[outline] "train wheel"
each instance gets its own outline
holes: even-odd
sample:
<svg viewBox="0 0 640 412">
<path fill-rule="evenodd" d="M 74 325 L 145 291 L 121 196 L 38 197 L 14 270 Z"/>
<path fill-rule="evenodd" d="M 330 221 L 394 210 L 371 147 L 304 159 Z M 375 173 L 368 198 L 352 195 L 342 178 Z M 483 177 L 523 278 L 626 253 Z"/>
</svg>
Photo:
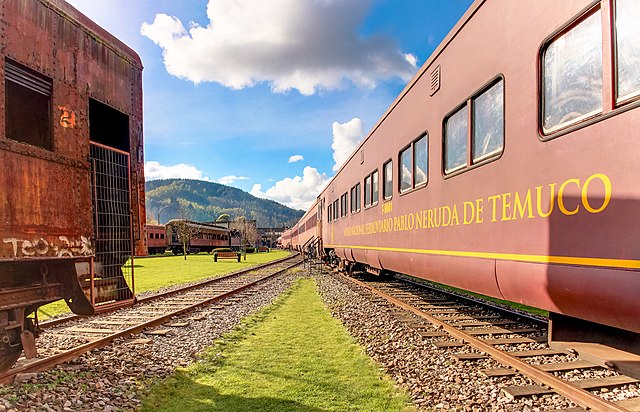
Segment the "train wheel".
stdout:
<svg viewBox="0 0 640 412">
<path fill-rule="evenodd" d="M 0 375 L 12 367 L 20 356 L 22 352 L 22 346 L 14 347 L 4 348 L 4 345 L 0 345 Z"/>
<path fill-rule="evenodd" d="M 24 308 L 0 312 L 0 374 L 9 369 L 15 363 L 22 353 L 23 347 L 23 335 L 27 336 L 25 343 L 28 347 L 29 358 L 35 356 L 35 342 L 32 338 L 34 337 L 33 331 L 34 329 L 32 320 L 26 317 Z"/>
</svg>

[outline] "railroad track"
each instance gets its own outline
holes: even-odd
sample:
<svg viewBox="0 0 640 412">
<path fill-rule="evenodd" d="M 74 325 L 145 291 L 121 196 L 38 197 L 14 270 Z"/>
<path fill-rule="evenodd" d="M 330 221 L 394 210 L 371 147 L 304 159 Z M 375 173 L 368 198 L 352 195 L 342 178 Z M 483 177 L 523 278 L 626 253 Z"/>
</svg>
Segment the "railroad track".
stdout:
<svg viewBox="0 0 640 412">
<path fill-rule="evenodd" d="M 300 256 L 294 255 L 279 260 L 202 282 L 161 294 L 146 297 L 131 307 L 87 318 L 74 316 L 65 318 L 47 323 L 44 331 L 37 342 L 39 354 L 37 358 L 29 360 L 21 358 L 15 366 L 0 377 L 0 384 L 9 383 L 20 374 L 32 373 L 50 369 L 57 365 L 76 358 L 85 353 L 109 345 L 117 339 L 144 332 L 149 335 L 160 335 L 168 333 L 170 328 L 186 326 L 185 321 L 172 321 L 176 317 L 190 313 L 206 305 L 214 309 L 232 305 L 253 293 L 252 287 L 265 280 L 278 275 L 300 264 L 302 260 Z M 188 320 L 195 321 L 203 318 L 195 316 Z M 167 328 L 150 330 L 161 325 Z"/>
<path fill-rule="evenodd" d="M 579 405 L 571 411 L 640 411 L 640 397 L 611 402 L 591 391 L 606 391 L 626 385 L 638 383 L 637 379 L 619 374 L 579 358 L 570 351 L 556 350 L 547 346 L 547 325 L 536 318 L 522 317 L 520 313 L 510 312 L 503 308 L 485 307 L 477 300 L 462 299 L 457 295 L 398 278 L 381 279 L 364 276 L 356 278 L 341 275 L 342 279 L 363 287 L 373 294 L 373 303 L 384 308 L 396 318 L 432 342 L 434 347 L 449 350 L 457 361 L 472 364 L 492 358 L 497 366 L 482 369 L 482 373 L 489 377 L 507 377 L 519 374 L 538 384 L 509 386 L 501 388 L 505 395 L 513 399 L 525 397 L 541 396 L 557 393 Z M 579 379 L 584 372 L 599 374 L 598 378 Z"/>
</svg>

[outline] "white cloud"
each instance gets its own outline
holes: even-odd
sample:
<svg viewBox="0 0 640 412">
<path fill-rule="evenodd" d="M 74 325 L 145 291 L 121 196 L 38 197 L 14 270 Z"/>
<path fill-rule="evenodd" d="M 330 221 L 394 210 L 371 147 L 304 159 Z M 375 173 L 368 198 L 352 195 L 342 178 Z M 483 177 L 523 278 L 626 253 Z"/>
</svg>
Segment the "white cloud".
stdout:
<svg viewBox="0 0 640 412">
<path fill-rule="evenodd" d="M 188 31 L 178 18 L 158 13 L 152 23 L 143 23 L 140 32 L 162 48 L 165 67 L 170 74 L 196 83 L 208 81 L 216 82 L 231 88 L 240 89 L 267 81 L 274 92 L 284 92 L 294 88 L 304 95 L 311 95 L 321 88 L 338 89 L 346 79 L 361 87 L 374 87 L 380 80 L 398 77 L 406 81 L 416 72 L 415 57 L 402 52 L 391 38 L 380 35 L 365 37 L 358 33 L 372 0 L 274 0 L 264 1 L 242 0 L 209 0 L 207 8 L 208 24 L 205 28 L 191 21 Z"/>
<path fill-rule="evenodd" d="M 249 178 L 244 176 L 242 176 L 228 175 L 215 180 L 215 182 L 226 185 L 230 185 L 239 180 L 249 180 Z"/>
<path fill-rule="evenodd" d="M 149 161 L 145 163 L 145 180 L 169 179 L 172 178 L 193 179 L 210 181 L 210 179 L 204 175 L 204 172 L 191 165 L 182 163 L 170 166 L 161 165 L 158 161 Z"/>
<path fill-rule="evenodd" d="M 292 163 L 304 160 L 304 157 L 301 155 L 293 155 L 289 157 L 288 163 Z"/>
<path fill-rule="evenodd" d="M 346 123 L 342 123 L 335 122 L 332 124 L 333 138 L 332 148 L 333 152 L 333 158 L 335 163 L 332 169 L 333 171 L 337 171 L 348 158 L 363 138 L 364 130 L 362 120 L 358 118 L 354 118 Z"/>
<path fill-rule="evenodd" d="M 329 180 L 325 173 L 320 174 L 314 167 L 306 166 L 303 171 L 303 177 L 297 176 L 293 178 L 286 178 L 277 182 L 270 188 L 263 192 L 261 184 L 254 184 L 250 193 L 254 196 L 273 200 L 293 208 L 298 209 L 307 210 L 313 203 L 320 192 Z"/>
</svg>

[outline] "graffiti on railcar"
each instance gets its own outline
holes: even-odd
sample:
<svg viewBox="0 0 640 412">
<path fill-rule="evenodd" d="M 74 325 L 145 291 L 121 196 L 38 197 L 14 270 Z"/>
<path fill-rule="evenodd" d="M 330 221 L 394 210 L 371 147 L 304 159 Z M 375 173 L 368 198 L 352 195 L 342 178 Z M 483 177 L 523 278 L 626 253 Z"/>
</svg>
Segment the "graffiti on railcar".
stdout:
<svg viewBox="0 0 640 412">
<path fill-rule="evenodd" d="M 83 236 L 75 239 L 64 236 L 60 236 L 56 239 L 50 240 L 43 238 L 30 239 L 8 238 L 3 238 L 3 243 L 8 244 L 12 251 L 14 258 L 23 257 L 63 257 L 86 256 L 93 255 L 94 251 L 92 243 L 90 239 Z"/>
</svg>

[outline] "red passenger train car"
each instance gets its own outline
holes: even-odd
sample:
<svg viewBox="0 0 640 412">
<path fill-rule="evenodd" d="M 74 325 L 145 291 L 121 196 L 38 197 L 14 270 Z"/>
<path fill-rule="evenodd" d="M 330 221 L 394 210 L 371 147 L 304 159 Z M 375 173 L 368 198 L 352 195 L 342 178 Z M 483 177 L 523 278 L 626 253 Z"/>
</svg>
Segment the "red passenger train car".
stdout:
<svg viewBox="0 0 640 412">
<path fill-rule="evenodd" d="M 589 331 L 589 340 L 603 341 L 638 352 L 640 345 L 640 249 L 637 239 L 640 227 L 640 141 L 636 135 L 640 124 L 640 38 L 636 24 L 640 17 L 640 4 L 632 0 L 579 0 L 520 2 L 505 0 L 477 0 L 447 36 L 319 196 L 324 254 L 335 254 L 345 266 L 357 265 L 376 273 L 402 273 L 548 310 L 551 314 L 551 342 L 580 340 L 582 332 Z"/>
<path fill-rule="evenodd" d="M 165 225 L 161 225 L 145 224 L 144 231 L 145 229 L 145 236 L 146 246 L 148 254 L 161 254 L 165 252 L 167 248 L 166 228 Z"/>
<path fill-rule="evenodd" d="M 143 226 L 145 222 L 142 117 L 142 64 L 137 54 L 62 0 L 3 0 L 0 4 L 2 23 L 0 48 L 0 235 L 0 371 L 10 367 L 24 349 L 27 356 L 35 356 L 36 319 L 31 316 L 39 306 L 63 298 L 75 313 L 88 315 L 105 308 L 134 302 L 132 264 L 128 263 L 135 249 L 144 251 Z"/>
<path fill-rule="evenodd" d="M 172 219 L 166 225 L 166 247 L 175 254 L 182 254 L 184 249 L 182 238 L 186 239 L 187 253 L 210 252 L 217 248 L 227 248 L 232 246 L 230 234 L 230 229 L 211 223 L 203 223 L 190 221 L 179 219 Z"/>
</svg>

